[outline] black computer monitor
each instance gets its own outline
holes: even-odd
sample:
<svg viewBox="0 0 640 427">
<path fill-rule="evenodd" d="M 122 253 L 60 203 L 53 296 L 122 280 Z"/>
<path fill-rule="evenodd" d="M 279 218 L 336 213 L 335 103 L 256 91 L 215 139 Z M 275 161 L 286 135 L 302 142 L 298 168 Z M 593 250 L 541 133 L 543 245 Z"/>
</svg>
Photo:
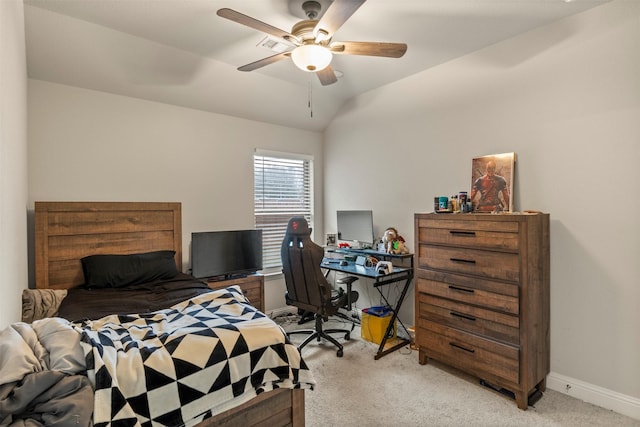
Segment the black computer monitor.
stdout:
<svg viewBox="0 0 640 427">
<path fill-rule="evenodd" d="M 371 247 L 374 241 L 373 222 L 372 210 L 339 210 L 337 213 L 337 233 L 339 241 L 358 242 L 360 246 L 366 246 Z"/>
</svg>

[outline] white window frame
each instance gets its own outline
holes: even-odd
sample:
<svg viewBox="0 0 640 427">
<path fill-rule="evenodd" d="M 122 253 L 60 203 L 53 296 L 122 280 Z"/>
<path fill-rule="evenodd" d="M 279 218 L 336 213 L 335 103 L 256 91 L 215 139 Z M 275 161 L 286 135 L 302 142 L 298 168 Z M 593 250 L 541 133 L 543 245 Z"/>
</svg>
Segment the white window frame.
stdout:
<svg viewBox="0 0 640 427">
<path fill-rule="evenodd" d="M 263 230 L 263 274 L 276 274 L 281 273 L 282 269 L 280 254 L 281 245 L 289 218 L 296 216 L 302 216 L 306 218 L 311 228 L 313 227 L 314 194 L 313 189 L 313 156 L 298 154 L 256 149 L 254 155 L 254 210 L 255 228 Z M 265 187 L 265 160 L 269 161 L 275 174 L 279 168 L 285 170 L 289 162 L 291 167 L 301 167 L 301 170 L 294 172 L 289 183 L 293 182 L 295 178 L 302 179 L 302 188 L 289 188 L 281 181 L 282 186 L 278 187 L 276 182 L 272 188 Z M 285 197 L 280 199 L 271 197 L 271 202 L 262 196 L 266 193 L 271 193 L 276 198 L 278 193 Z M 300 203 L 296 205 L 296 198 L 301 198 Z M 286 179 L 286 171 L 282 174 Z M 291 192 L 298 189 L 299 193 Z"/>
</svg>

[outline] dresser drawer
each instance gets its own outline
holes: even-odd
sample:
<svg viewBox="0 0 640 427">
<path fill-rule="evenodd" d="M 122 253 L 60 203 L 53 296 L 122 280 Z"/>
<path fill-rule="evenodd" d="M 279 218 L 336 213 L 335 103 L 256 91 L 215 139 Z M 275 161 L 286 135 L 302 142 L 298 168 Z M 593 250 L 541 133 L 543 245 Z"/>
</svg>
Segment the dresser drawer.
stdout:
<svg viewBox="0 0 640 427">
<path fill-rule="evenodd" d="M 428 320 L 448 326 L 506 342 L 515 345 L 519 345 L 519 318 L 514 316 L 458 302 L 421 293 L 419 297 L 419 318 Z"/>
<path fill-rule="evenodd" d="M 512 284 L 508 284 L 497 282 L 491 285 L 495 288 L 500 289 L 504 289 L 504 293 L 498 293 L 466 286 L 463 284 L 452 284 L 423 278 L 418 276 L 416 279 L 416 291 L 419 293 L 426 293 L 437 296 L 470 304 L 515 315 L 519 315 L 519 300 L 517 296 L 517 286 Z"/>
<path fill-rule="evenodd" d="M 418 267 L 479 276 L 494 279 L 516 282 L 520 282 L 520 260 L 518 254 L 474 249 L 453 248 L 420 244 L 418 248 L 419 252 Z"/>
<path fill-rule="evenodd" d="M 444 361 L 448 364 L 455 366 L 482 378 L 484 372 L 515 384 L 519 384 L 519 348 L 487 339 L 486 339 L 424 319 L 419 319 L 416 340 L 417 344 L 425 351 L 428 356 Z"/>
<path fill-rule="evenodd" d="M 455 246 L 512 251 L 517 251 L 520 243 L 518 231 L 519 227 L 517 222 L 493 221 L 444 220 L 419 219 L 418 242 Z"/>
</svg>

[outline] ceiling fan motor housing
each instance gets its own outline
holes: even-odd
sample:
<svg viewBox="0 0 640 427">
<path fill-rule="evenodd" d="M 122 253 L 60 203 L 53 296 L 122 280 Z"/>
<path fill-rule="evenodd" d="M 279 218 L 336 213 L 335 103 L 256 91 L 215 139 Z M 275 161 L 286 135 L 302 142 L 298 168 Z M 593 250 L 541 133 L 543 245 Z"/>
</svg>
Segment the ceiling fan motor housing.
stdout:
<svg viewBox="0 0 640 427">
<path fill-rule="evenodd" d="M 292 28 L 291 33 L 297 37 L 303 44 L 313 42 L 315 41 L 315 37 L 313 31 L 318 21 L 316 20 L 306 20 L 296 23 Z"/>
</svg>

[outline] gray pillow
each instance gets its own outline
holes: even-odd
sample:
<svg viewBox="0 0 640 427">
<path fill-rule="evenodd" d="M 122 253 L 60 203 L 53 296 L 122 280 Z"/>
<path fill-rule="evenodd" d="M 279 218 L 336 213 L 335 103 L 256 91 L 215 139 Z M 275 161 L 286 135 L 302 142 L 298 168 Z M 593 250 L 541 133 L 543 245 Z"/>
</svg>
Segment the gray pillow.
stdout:
<svg viewBox="0 0 640 427">
<path fill-rule="evenodd" d="M 67 294 L 67 290 L 41 289 L 24 289 L 22 293 L 22 321 L 28 323 L 48 317 L 55 317 L 58 313 L 59 306 Z"/>
</svg>

